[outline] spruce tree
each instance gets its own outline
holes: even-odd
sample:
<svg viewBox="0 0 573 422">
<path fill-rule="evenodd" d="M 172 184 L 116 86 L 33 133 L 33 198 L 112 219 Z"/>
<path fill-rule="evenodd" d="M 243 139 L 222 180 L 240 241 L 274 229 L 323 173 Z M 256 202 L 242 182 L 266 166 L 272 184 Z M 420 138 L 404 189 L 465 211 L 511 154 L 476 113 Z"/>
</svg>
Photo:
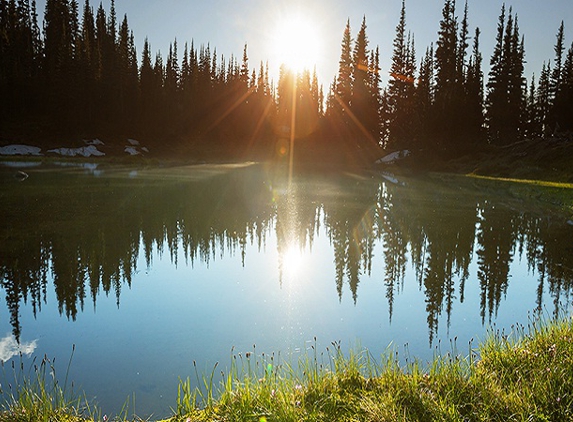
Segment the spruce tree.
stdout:
<svg viewBox="0 0 573 422">
<path fill-rule="evenodd" d="M 505 9 L 503 5 L 498 24 L 498 32 L 495 49 L 490 62 L 491 66 L 487 87 L 487 98 L 486 102 L 489 139 L 492 143 L 504 144 L 512 142 L 520 138 L 523 134 L 523 126 L 525 111 L 525 80 L 523 76 L 524 66 L 524 40 L 520 37 L 517 16 L 513 16 L 510 8 L 507 22 L 505 18 Z"/>
<path fill-rule="evenodd" d="M 482 64 L 482 57 L 479 46 L 480 30 L 476 28 L 473 42 L 472 51 L 468 65 L 465 85 L 466 91 L 467 132 L 468 138 L 475 142 L 481 141 L 483 137 L 483 131 L 484 119 L 483 112 L 484 94 Z"/>
<path fill-rule="evenodd" d="M 344 31 L 341 46 L 341 52 L 335 90 L 334 89 L 335 101 L 333 102 L 336 118 L 342 119 L 346 124 L 350 120 L 345 116 L 350 107 L 352 92 L 352 43 L 350 23 L 348 19 Z"/>
<path fill-rule="evenodd" d="M 411 148 L 413 145 L 412 117 L 413 119 L 414 74 L 415 62 L 413 45 L 411 45 L 411 38 L 410 34 L 406 35 L 406 16 L 405 1 L 402 1 L 399 23 L 396 28 L 396 34 L 393 44 L 394 45 L 387 92 L 388 104 L 387 116 L 389 117 L 389 121 L 387 125 L 388 135 L 388 142 L 386 146 L 395 149 Z"/>
<path fill-rule="evenodd" d="M 420 65 L 418 83 L 415 89 L 415 112 L 416 120 L 415 125 L 417 131 L 416 138 L 422 140 L 426 140 L 432 137 L 433 123 L 433 115 L 432 111 L 434 102 L 434 58 L 433 43 L 427 49 L 421 61 Z"/>
<path fill-rule="evenodd" d="M 434 105 L 436 146 L 440 149 L 454 155 L 459 149 L 458 143 L 464 134 L 459 124 L 464 120 L 462 101 L 463 82 L 459 73 L 460 67 L 460 45 L 458 41 L 458 22 L 455 13 L 455 0 L 446 0 L 443 7 L 435 53 L 435 96 Z"/>
<path fill-rule="evenodd" d="M 364 16 L 354 44 L 354 48 L 352 60 L 351 73 L 352 86 L 351 90 L 350 109 L 359 128 L 360 137 L 363 137 L 366 133 L 370 134 L 375 123 L 372 120 L 372 116 L 370 111 L 371 103 L 370 74 L 369 76 L 369 61 L 368 40 L 366 32 L 366 20 Z"/>
<path fill-rule="evenodd" d="M 567 71 L 563 62 L 565 49 L 564 44 L 564 22 L 562 21 L 557 33 L 554 49 L 555 54 L 554 65 L 551 73 L 550 88 L 551 90 L 550 95 L 551 103 L 547 121 L 550 128 L 553 133 L 557 133 L 563 131 L 565 127 L 571 127 L 571 123 L 567 121 L 565 110 L 569 107 L 568 101 L 570 100 L 568 97 L 565 75 Z"/>
<path fill-rule="evenodd" d="M 381 119 L 382 96 L 380 70 L 380 60 L 379 47 L 377 46 L 374 52 L 373 50 L 371 54 L 369 69 L 370 67 L 370 109 L 372 125 L 371 130 L 373 136 L 377 144 L 381 147 L 381 138 L 382 134 Z"/>
<path fill-rule="evenodd" d="M 548 116 L 551 105 L 551 100 L 550 63 L 546 63 L 544 62 L 542 66 L 539 82 L 536 94 L 536 104 L 537 116 L 536 114 L 537 123 L 540 128 L 540 135 L 544 136 L 548 134 Z"/>
<path fill-rule="evenodd" d="M 247 48 L 247 44 L 244 45 L 241 67 L 240 74 L 240 79 L 242 84 L 245 89 L 247 89 L 249 84 L 249 68 L 248 59 Z"/>
</svg>

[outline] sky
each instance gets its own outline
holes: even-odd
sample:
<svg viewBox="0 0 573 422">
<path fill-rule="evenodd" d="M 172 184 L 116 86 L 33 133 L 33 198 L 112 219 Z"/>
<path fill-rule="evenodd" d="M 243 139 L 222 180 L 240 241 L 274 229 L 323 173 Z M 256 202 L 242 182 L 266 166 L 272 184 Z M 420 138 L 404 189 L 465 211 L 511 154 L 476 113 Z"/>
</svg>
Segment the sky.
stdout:
<svg viewBox="0 0 573 422">
<path fill-rule="evenodd" d="M 370 49 L 380 47 L 382 81 L 387 80 L 392 52 L 392 44 L 400 14 L 401 0 L 355 0 L 351 1 L 331 0 L 170 0 L 153 1 L 142 0 L 116 0 L 116 10 L 120 23 L 125 13 L 134 33 L 138 55 L 140 59 L 145 36 L 150 40 L 153 55 L 159 50 L 165 58 L 172 42 L 177 39 L 179 60 L 183 55 L 184 44 L 193 40 L 196 47 L 209 44 L 212 52 L 215 47 L 218 55 L 242 57 L 244 45 L 248 46 L 249 65 L 258 71 L 261 60 L 268 61 L 271 77 L 277 78 L 281 55 L 277 48 L 276 31 L 293 13 L 303 17 L 313 25 L 313 48 L 319 80 L 327 89 L 337 72 L 343 30 L 349 18 L 353 37 L 358 33 L 363 17 L 366 17 L 367 33 Z M 534 72 L 537 80 L 543 61 L 553 60 L 556 34 L 561 21 L 565 20 L 565 45 L 567 50 L 573 39 L 573 0 L 514 0 L 505 2 L 518 16 L 521 34 L 525 36 L 526 74 L 528 80 Z M 414 34 L 418 62 L 430 43 L 436 42 L 443 0 L 406 0 L 406 28 Z M 468 0 L 470 32 L 472 36 L 477 25 L 481 31 L 480 43 L 486 77 L 489 70 L 489 62 L 493 49 L 502 0 Z M 457 13 L 460 18 L 463 13 L 463 0 L 457 0 Z M 38 0 L 39 15 L 43 16 L 44 0 Z M 109 12 L 111 0 L 103 0 L 103 7 Z M 100 1 L 90 0 L 96 10 Z"/>
</svg>

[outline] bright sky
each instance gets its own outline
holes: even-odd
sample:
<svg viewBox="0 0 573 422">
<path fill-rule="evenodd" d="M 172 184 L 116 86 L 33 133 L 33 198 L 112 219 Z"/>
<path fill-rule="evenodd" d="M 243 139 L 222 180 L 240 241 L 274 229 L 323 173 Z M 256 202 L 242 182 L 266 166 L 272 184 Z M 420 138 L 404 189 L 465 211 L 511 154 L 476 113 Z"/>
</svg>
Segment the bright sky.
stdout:
<svg viewBox="0 0 573 422">
<path fill-rule="evenodd" d="M 401 0 L 211 0 L 207 1 L 181 0 L 150 1 L 146 0 L 116 0 L 116 9 L 119 22 L 127 12 L 130 27 L 134 32 L 139 59 L 141 55 L 144 37 L 148 37 L 154 54 L 159 50 L 166 56 L 171 42 L 177 37 L 179 58 L 182 58 L 184 43 L 194 40 L 195 46 L 210 43 L 212 52 L 216 46 L 218 55 L 223 54 L 228 59 L 232 54 L 241 59 L 244 44 L 248 43 L 249 67 L 258 69 L 261 60 L 269 60 L 270 72 L 277 77 L 281 56 L 277 50 L 277 44 L 285 45 L 276 32 L 294 15 L 304 16 L 304 28 L 311 26 L 316 42 L 312 44 L 319 78 L 326 90 L 337 71 L 342 35 L 348 17 L 354 38 L 365 14 L 370 48 L 380 47 L 383 80 L 387 79 L 393 40 L 401 6 Z M 568 49 L 573 39 L 573 0 L 514 0 L 506 2 L 518 15 L 521 33 L 525 35 L 526 73 L 528 79 L 533 71 L 538 79 L 543 60 L 553 59 L 555 38 L 561 20 L 565 20 L 565 44 Z M 443 0 L 406 0 L 407 29 L 414 33 L 418 61 L 430 43 L 436 42 Z M 492 52 L 502 0 L 468 0 L 470 35 L 478 25 L 481 30 L 481 49 L 484 60 L 484 72 L 487 76 L 489 60 Z M 463 13 L 463 0 L 457 0 L 459 18 Z M 44 0 L 38 0 L 38 8 L 42 16 Z M 104 9 L 109 12 L 110 0 L 103 0 Z M 100 4 L 92 0 L 94 10 Z M 79 1 L 81 10 L 84 1 Z"/>
</svg>

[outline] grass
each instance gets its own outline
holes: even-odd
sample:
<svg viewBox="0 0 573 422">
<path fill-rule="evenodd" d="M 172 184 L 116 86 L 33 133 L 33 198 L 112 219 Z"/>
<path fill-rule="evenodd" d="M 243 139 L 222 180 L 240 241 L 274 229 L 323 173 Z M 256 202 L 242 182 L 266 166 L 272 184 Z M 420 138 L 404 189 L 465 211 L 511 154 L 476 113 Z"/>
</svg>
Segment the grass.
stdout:
<svg viewBox="0 0 573 422">
<path fill-rule="evenodd" d="M 467 176 L 472 178 L 488 180 L 501 181 L 526 184 L 531 185 L 538 186 L 559 188 L 568 189 L 573 189 L 573 183 L 556 182 L 540 180 L 524 179 L 517 178 L 501 177 L 487 176 L 475 174 L 468 174 Z"/>
<path fill-rule="evenodd" d="M 573 421 L 573 318 L 562 318 L 549 321 L 534 320 L 526 326 L 515 326 L 509 336 L 499 332 L 490 332 L 486 340 L 476 347 L 470 342 L 466 356 L 454 349 L 449 353 L 438 355 L 427 365 L 415 360 L 401 365 L 395 352 L 388 351 L 379 362 L 366 350 L 354 351 L 344 355 L 339 344 L 334 343 L 321 354 L 316 349 L 316 344 L 295 364 L 290 364 L 279 355 L 259 354 L 255 347 L 246 354 L 232 354 L 230 367 L 226 374 L 215 365 L 210 374 L 201 375 L 195 370 L 199 388 L 192 388 L 190 380 L 180 381 L 176 407 L 168 422 L 223 421 L 246 421 L 261 422 L 284 421 Z M 45 389 L 46 381 L 43 377 L 49 365 L 47 361 L 36 373 L 40 375 L 19 387 L 0 416 L 0 421 L 101 421 L 100 415 L 84 407 L 81 400 L 67 400 L 61 388 Z M 223 381 L 215 386 L 214 379 L 221 373 Z M 128 420 L 124 414 L 117 420 Z"/>
</svg>

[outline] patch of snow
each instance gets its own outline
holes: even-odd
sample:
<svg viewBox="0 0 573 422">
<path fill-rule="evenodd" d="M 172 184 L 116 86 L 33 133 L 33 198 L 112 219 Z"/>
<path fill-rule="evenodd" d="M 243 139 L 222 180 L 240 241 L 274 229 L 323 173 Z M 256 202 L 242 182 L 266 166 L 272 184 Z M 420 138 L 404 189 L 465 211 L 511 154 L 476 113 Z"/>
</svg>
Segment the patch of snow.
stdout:
<svg viewBox="0 0 573 422">
<path fill-rule="evenodd" d="M 102 156 L 106 154 L 98 150 L 96 146 L 92 145 L 83 147 L 75 148 L 60 148 L 49 150 L 46 152 L 55 153 L 64 156 L 72 157 L 79 156 L 87 157 L 94 156 Z"/>
<path fill-rule="evenodd" d="M 567 223 L 572 226 L 573 226 L 573 220 L 568 220 Z"/>
<path fill-rule="evenodd" d="M 405 186 L 405 183 L 396 178 L 393 174 L 386 172 L 382 172 L 381 175 L 383 178 L 392 183 L 401 186 Z"/>
<path fill-rule="evenodd" d="M 84 170 L 86 174 L 91 174 L 95 176 L 99 176 L 103 174 L 103 171 L 99 169 L 99 163 L 95 163 L 61 162 L 55 162 L 54 164 L 58 166 L 71 168 L 76 169 Z"/>
<path fill-rule="evenodd" d="M 66 167 L 81 168 L 90 171 L 94 171 L 98 168 L 99 164 L 95 163 L 84 163 L 64 162 L 55 162 L 54 164 L 62 167 Z"/>
<path fill-rule="evenodd" d="M 7 145 L 9 146 L 0 147 L 0 155 L 29 155 L 38 156 L 42 155 L 41 153 L 41 149 L 38 147 L 29 146 L 25 145 Z"/>
<path fill-rule="evenodd" d="M 124 150 L 124 151 L 132 156 L 139 155 L 142 153 L 136 149 L 138 148 L 131 146 L 126 146 Z"/>
<path fill-rule="evenodd" d="M 12 168 L 25 168 L 38 167 L 42 164 L 40 162 L 36 162 L 16 161 L 0 161 L 0 165 L 1 165 Z"/>
<path fill-rule="evenodd" d="M 141 150 L 147 153 L 149 153 L 149 151 L 147 147 L 142 147 Z"/>
<path fill-rule="evenodd" d="M 410 151 L 408 150 L 402 150 L 400 151 L 396 151 L 385 156 L 381 158 L 376 161 L 376 164 L 390 164 L 395 162 L 410 155 Z"/>
<path fill-rule="evenodd" d="M 138 146 L 140 145 L 139 141 L 132 139 L 128 139 L 127 141 L 130 145 L 134 146 Z"/>
<path fill-rule="evenodd" d="M 102 141 L 96 138 L 97 139 L 89 140 L 84 140 L 84 143 L 87 145 L 106 145 Z"/>
</svg>

